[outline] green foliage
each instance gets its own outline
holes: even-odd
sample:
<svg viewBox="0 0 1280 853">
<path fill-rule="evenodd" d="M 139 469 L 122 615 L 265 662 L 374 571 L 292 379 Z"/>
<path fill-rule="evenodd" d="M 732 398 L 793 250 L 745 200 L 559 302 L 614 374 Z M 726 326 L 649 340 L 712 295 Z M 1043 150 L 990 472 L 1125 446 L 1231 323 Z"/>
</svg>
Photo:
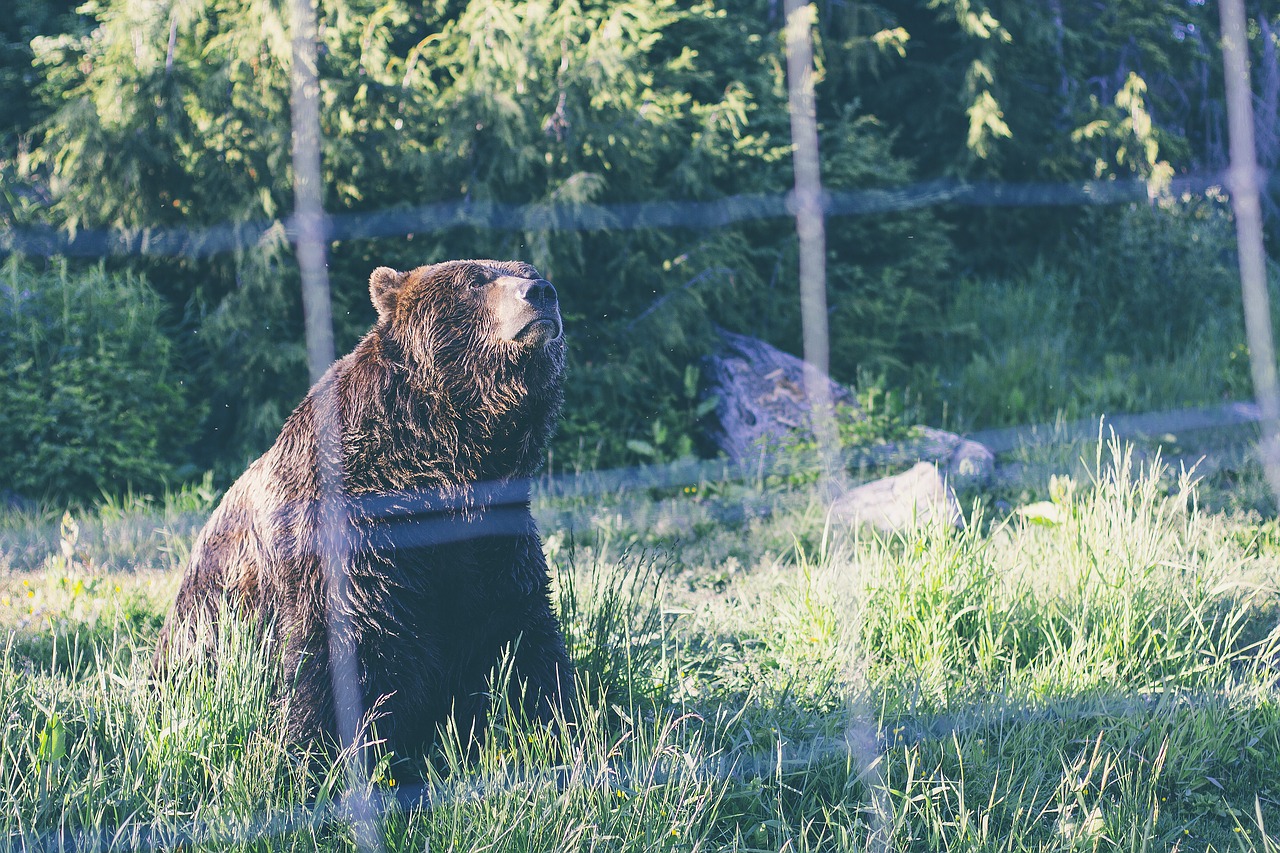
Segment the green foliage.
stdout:
<svg viewBox="0 0 1280 853">
<path fill-rule="evenodd" d="M 1230 316 L 1240 302 L 1233 224 L 1220 201 L 1196 199 L 1182 203 L 1126 206 L 1118 209 L 1090 211 L 1069 243 L 1073 248 L 1061 265 L 1077 282 L 1075 329 L 1092 329 L 1100 339 L 1117 342 L 1106 349 L 1129 348 L 1129 354 L 1156 354 L 1169 358 L 1185 347 L 1195 332 L 1210 318 Z"/>
<path fill-rule="evenodd" d="M 589 208 L 600 203 L 714 199 L 744 193 L 785 191 L 790 185 L 787 114 L 778 25 L 767 13 L 729 15 L 710 4 L 595 2 L 557 4 L 528 0 L 423 9 L 409 4 L 370 5 L 336 1 L 323 4 L 322 108 L 326 205 L 333 212 L 380 210 L 458 199 Z M 196 225 L 280 217 L 289 207 L 287 26 L 272 5 L 209 2 L 168 9 L 109 4 L 99 8 L 93 36 L 38 39 L 35 48 L 54 116 L 42 129 L 29 174 L 48 177 L 57 193 L 53 219 L 74 226 Z M 561 232 L 549 213 L 508 234 L 469 228 L 333 246 L 331 266 L 339 342 L 348 346 L 372 320 L 363 283 L 375 265 L 414 266 L 451 257 L 524 256 L 560 287 L 573 341 L 570 417 L 554 454 L 566 462 L 585 453 L 602 465 L 696 453 L 700 397 L 687 389 L 688 368 L 711 349 L 714 323 L 757 333 L 783 343 L 799 341 L 793 235 L 770 222 L 705 233 L 681 230 Z M 296 276 L 277 234 L 233 261 L 150 263 L 151 275 L 174 305 L 192 306 L 197 335 L 184 352 L 212 402 L 201 465 L 233 469 L 267 441 L 303 388 Z M 842 322 L 861 325 L 836 355 L 838 373 L 851 377 L 862 362 L 890 368 L 903 364 L 914 342 L 901 336 L 933 298 L 948 252 L 930 213 L 914 212 L 853 225 L 834 238 Z M 835 189 L 896 185 L 910 178 L 910 168 L 892 154 L 892 135 L 849 105 L 825 135 Z"/>
<path fill-rule="evenodd" d="M 938 312 L 946 293 L 954 257 L 948 227 L 929 211 L 904 211 L 895 215 L 836 218 L 828 223 L 828 289 L 832 375 L 849 383 L 859 372 L 884 374 L 894 384 L 903 382 L 910 366 L 932 341 L 948 331 Z M 910 163 L 894 155 L 895 134 L 850 106 L 828 127 L 823 183 L 833 191 L 888 188 L 910 184 L 916 174 Z"/>
<path fill-rule="evenodd" d="M 4 490 L 32 496 L 52 495 L 84 501 L 130 488 L 153 489 L 192 472 L 182 469 L 203 405 L 191 399 L 165 327 L 164 308 L 144 279 L 132 274 L 112 274 L 99 267 L 76 273 L 63 264 L 41 273 L 14 257 L 0 270 L 0 371 L 7 379 L 0 386 L 0 466 L 5 472 Z"/>
<path fill-rule="evenodd" d="M 893 579 L 877 588 L 868 604 L 863 636 L 871 653 L 912 702 L 949 704 L 979 691 L 1009 690 L 1012 671 L 1024 689 L 1077 690 L 1169 686 L 1196 687 L 1252 660 L 1249 621 L 1259 616 L 1247 587 L 1231 602 L 1225 575 L 1238 570 L 1239 554 L 1211 524 L 1194 515 L 1192 482 L 1185 473 L 1171 487 L 1159 465 L 1142 468 L 1134 460 L 1131 448 L 1099 445 L 1087 485 L 1054 476 L 1050 501 L 1022 508 L 1001 535 L 987 537 L 973 525 L 964 533 L 921 536 L 908 551 L 884 557 Z M 1020 569 L 1012 573 L 998 570 L 1016 552 Z"/>
<path fill-rule="evenodd" d="M 889 387 L 882 376 L 863 374 L 859 377 L 856 389 L 856 404 L 839 403 L 834 406 L 832 416 L 838 450 L 843 456 L 846 471 L 859 481 L 899 472 L 919 459 L 913 446 L 922 436 L 920 426 L 922 412 L 917 398 Z M 770 475 L 765 479 L 769 485 L 790 487 L 809 486 L 820 480 L 823 465 L 820 446 L 814 437 L 806 435 L 802 438 L 792 437 L 780 447 L 762 449 L 771 450 Z"/>
<path fill-rule="evenodd" d="M 926 408 L 937 418 L 945 402 L 950 422 L 963 428 L 1050 422 L 1059 414 L 1071 418 L 1205 405 L 1252 395 L 1244 346 L 1231 221 L 1219 202 L 1204 199 L 1154 205 L 1135 205 L 1087 212 L 1065 245 L 1071 249 L 1060 256 L 1042 258 L 1010 277 L 962 282 L 950 298 L 942 320 L 953 333 L 937 343 L 931 361 L 941 364 L 938 387 L 922 387 Z"/>
<path fill-rule="evenodd" d="M 0 159 L 11 157 L 15 152 L 19 136 L 25 133 L 44 116 L 36 90 L 39 77 L 32 65 L 33 54 L 30 43 L 34 37 L 77 28 L 77 16 L 72 12 L 78 4 L 73 0 L 13 0 L 8 6 L 6 15 L 0 21 L 0 90 L 7 94 L 0 106 Z"/>
<path fill-rule="evenodd" d="M 894 390 L 880 377 L 870 377 L 865 375 L 860 378 L 857 388 L 858 409 L 837 406 L 837 430 L 842 446 L 848 449 L 864 448 L 888 442 L 898 442 L 918 436 L 920 415 L 917 404 L 909 395 Z"/>
<path fill-rule="evenodd" d="M 435 203 L 520 204 L 529 214 L 510 230 L 458 227 L 333 244 L 329 258 L 339 347 L 350 346 L 373 319 L 364 284 L 375 265 L 406 267 L 457 257 L 522 257 L 536 264 L 561 290 L 572 343 L 567 421 L 552 455 L 562 464 L 628 464 L 700 453 L 702 389 L 688 394 L 685 377 L 714 344 L 714 326 L 755 335 L 796 353 L 800 340 L 794 230 L 785 218 L 712 228 L 564 230 L 554 211 L 653 201 L 711 201 L 737 195 L 783 194 L 792 186 L 781 14 L 773 2 L 598 0 L 409 3 L 322 1 L 319 69 L 325 206 L 333 214 L 396 213 Z M 818 114 L 825 186 L 832 191 L 891 189 L 922 179 L 1033 181 L 1140 178 L 1157 190 L 1178 172 L 1216 168 L 1223 160 L 1217 21 L 1212 5 L 1153 0 L 1104 6 L 1000 0 L 819 3 L 816 29 Z M 282 222 L 292 206 L 289 116 L 290 29 L 284 7 L 266 0 L 141 4 L 110 0 L 82 7 L 84 30 L 55 5 L 38 7 L 22 0 L 8 69 L 42 100 L 19 108 L 23 157 L 0 156 L 8 221 L 39 218 L 57 227 L 176 228 Z M 1063 208 L 963 210 L 930 207 L 827 221 L 832 373 L 851 382 L 861 369 L 947 393 L 945 354 L 973 336 L 953 319 L 962 278 L 1015 281 L 1038 259 L 1081 293 L 1069 308 L 1095 314 L 1089 331 L 1144 327 L 1130 349 L 1177 354 L 1201 309 L 1217 310 L 1219 262 L 1200 266 L 1194 239 L 1220 240 L 1210 204 L 1197 213 L 1089 213 Z M 177 358 L 209 405 L 194 463 L 226 477 L 263 449 L 305 388 L 297 272 L 279 225 L 254 246 L 221 258 L 135 261 L 183 324 Z M 1275 69 L 1277 22 L 1255 9 L 1249 44 L 1266 81 Z M 1012 411 L 1044 412 L 1042 404 L 1013 402 Z M 1024 340 L 1028 354 L 1056 344 Z M 1005 356 L 980 352 L 988 367 Z"/>
<path fill-rule="evenodd" d="M 902 43 L 901 51 L 880 50 L 871 72 L 877 86 L 862 86 L 869 111 L 909 131 L 904 150 L 914 159 L 942 173 L 1022 179 L 1059 179 L 1150 172 L 1147 143 L 1155 140 L 1185 166 L 1190 150 L 1214 160 L 1222 151 L 1209 151 L 1206 134 L 1221 107 L 1220 62 L 1216 55 L 1217 14 L 1212 5 L 1154 0 L 1096 6 L 1067 3 L 1028 4 L 1014 0 L 929 0 L 920 3 L 856 3 L 828 25 L 849 49 L 844 67 L 829 69 L 833 79 L 847 88 L 867 76 L 867 54 L 880 45 Z M 1263 52 L 1262 38 L 1255 32 L 1254 49 Z M 900 29 L 908 38 L 889 38 Z"/>
</svg>

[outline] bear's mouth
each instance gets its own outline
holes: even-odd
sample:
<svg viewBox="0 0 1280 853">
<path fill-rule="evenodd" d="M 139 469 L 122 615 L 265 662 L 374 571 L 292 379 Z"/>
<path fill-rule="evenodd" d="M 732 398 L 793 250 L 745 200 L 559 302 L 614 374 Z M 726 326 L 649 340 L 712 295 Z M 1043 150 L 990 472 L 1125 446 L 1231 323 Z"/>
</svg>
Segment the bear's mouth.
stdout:
<svg viewBox="0 0 1280 853">
<path fill-rule="evenodd" d="M 561 323 L 555 317 L 541 316 L 534 319 L 524 326 L 516 336 L 516 340 L 526 343 L 539 344 L 546 344 L 559 338 L 562 333 Z"/>
</svg>

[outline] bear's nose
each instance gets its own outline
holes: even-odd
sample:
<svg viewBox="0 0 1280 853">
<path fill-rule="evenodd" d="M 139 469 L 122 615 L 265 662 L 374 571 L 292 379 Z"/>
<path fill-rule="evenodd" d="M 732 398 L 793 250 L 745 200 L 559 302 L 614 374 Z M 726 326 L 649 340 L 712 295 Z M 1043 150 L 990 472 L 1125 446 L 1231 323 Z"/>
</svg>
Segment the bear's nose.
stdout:
<svg viewBox="0 0 1280 853">
<path fill-rule="evenodd" d="M 530 280 L 520 286 L 520 296 L 536 308 L 544 310 L 556 307 L 558 303 L 556 290 L 550 282 L 542 279 Z"/>
</svg>

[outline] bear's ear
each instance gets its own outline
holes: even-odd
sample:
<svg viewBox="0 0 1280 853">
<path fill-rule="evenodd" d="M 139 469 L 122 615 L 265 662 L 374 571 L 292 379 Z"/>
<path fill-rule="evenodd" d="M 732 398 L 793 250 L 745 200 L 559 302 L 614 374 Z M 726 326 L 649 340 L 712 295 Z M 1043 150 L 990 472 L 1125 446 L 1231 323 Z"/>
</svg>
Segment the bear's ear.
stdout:
<svg viewBox="0 0 1280 853">
<path fill-rule="evenodd" d="M 404 282 L 406 274 L 387 267 L 378 267 L 372 273 L 370 279 L 370 293 L 372 302 L 378 313 L 380 321 L 388 319 L 394 310 L 399 291 Z"/>
</svg>

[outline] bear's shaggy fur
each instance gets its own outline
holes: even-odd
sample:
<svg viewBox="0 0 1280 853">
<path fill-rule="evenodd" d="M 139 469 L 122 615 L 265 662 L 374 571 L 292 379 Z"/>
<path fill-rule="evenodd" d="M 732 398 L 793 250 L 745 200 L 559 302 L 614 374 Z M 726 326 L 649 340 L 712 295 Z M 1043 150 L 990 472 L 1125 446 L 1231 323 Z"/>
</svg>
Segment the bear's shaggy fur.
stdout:
<svg viewBox="0 0 1280 853">
<path fill-rule="evenodd" d="M 565 349 L 555 290 L 527 263 L 480 260 L 442 263 L 404 272 L 379 267 L 369 281 L 379 321 L 350 354 L 336 362 L 286 421 L 275 444 L 232 486 L 195 541 L 191 560 L 161 637 L 157 663 L 195 640 L 197 623 L 213 624 L 226 608 L 256 617 L 282 654 L 288 737 L 300 741 L 336 738 L 340 722 L 330 670 L 331 648 L 353 652 L 359 694 L 340 682 L 337 696 L 357 695 L 364 710 L 380 702 L 377 732 L 399 755 L 421 753 L 452 716 L 462 737 L 481 735 L 487 720 L 490 671 L 510 649 L 514 706 L 543 721 L 573 695 L 572 673 L 562 634 L 550 603 L 548 572 L 529 507 L 528 478 L 539 466 L 561 404 Z M 338 508 L 341 535 L 330 544 L 347 600 L 342 618 L 329 618 L 320 519 L 323 505 Z M 338 501 L 323 504 L 316 422 L 341 423 L 341 487 Z"/>
</svg>

